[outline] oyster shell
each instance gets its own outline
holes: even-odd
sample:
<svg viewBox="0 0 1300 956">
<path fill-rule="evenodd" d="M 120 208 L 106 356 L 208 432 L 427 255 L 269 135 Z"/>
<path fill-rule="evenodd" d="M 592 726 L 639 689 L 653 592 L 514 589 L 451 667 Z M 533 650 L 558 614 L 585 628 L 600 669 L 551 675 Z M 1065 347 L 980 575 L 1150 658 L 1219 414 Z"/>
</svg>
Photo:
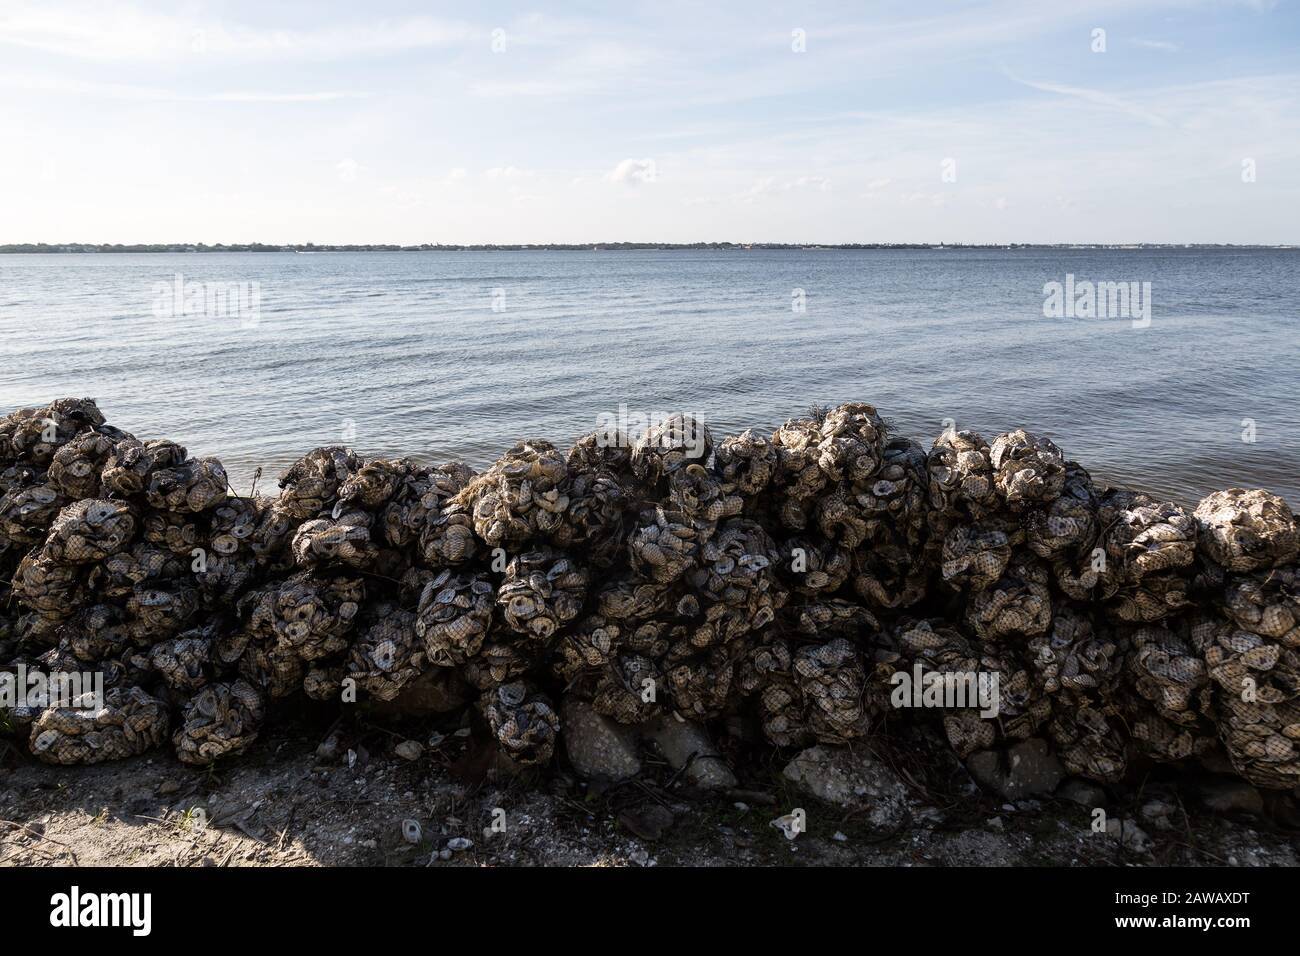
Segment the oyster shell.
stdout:
<svg viewBox="0 0 1300 956">
<path fill-rule="evenodd" d="M 950 430 L 936 438 L 927 457 L 929 503 L 932 514 L 939 517 L 961 517 L 966 520 L 978 520 L 999 507 L 988 443 L 976 432 Z"/>
<path fill-rule="evenodd" d="M 887 430 L 885 424 L 872 405 L 858 402 L 849 402 L 829 411 L 820 422 L 820 434 L 817 446 L 817 464 L 832 482 L 844 481 L 860 485 L 876 474 L 882 465 L 887 439 Z"/>
<path fill-rule="evenodd" d="M 371 528 L 374 518 L 371 513 L 358 509 L 340 510 L 344 503 L 341 499 L 334 517 L 324 517 L 308 520 L 299 526 L 293 536 L 291 547 L 297 567 L 310 568 L 343 565 L 354 568 L 370 567 L 376 563 L 378 550 L 371 539 Z"/>
<path fill-rule="evenodd" d="M 89 764 L 135 756 L 161 744 L 167 735 L 169 721 L 166 706 L 138 687 L 118 688 L 105 691 L 104 705 L 99 711 L 68 708 L 48 708 L 32 722 L 29 745 L 34 756 L 43 762 L 62 765 Z"/>
<path fill-rule="evenodd" d="M 246 751 L 256 739 L 264 718 L 265 706 L 261 695 L 244 680 L 207 684 L 185 705 L 181 725 L 174 734 L 173 741 L 177 756 L 182 762 L 195 765 L 206 765 L 219 758 L 237 755 Z"/>
<path fill-rule="evenodd" d="M 175 466 L 151 471 L 145 497 L 152 508 L 166 511 L 190 513 L 204 512 L 221 503 L 227 497 L 228 481 L 223 465 L 215 458 L 189 459 Z"/>
<path fill-rule="evenodd" d="M 117 443 L 115 438 L 93 430 L 88 430 L 79 434 L 65 445 L 61 446 L 51 459 L 47 480 L 63 495 L 71 500 L 101 497 L 101 475 Z"/>
<path fill-rule="evenodd" d="M 351 648 L 347 675 L 369 694 L 381 700 L 394 700 L 407 683 L 419 675 L 427 665 L 424 644 L 417 633 L 416 615 L 389 602 L 382 602 L 365 612 L 369 622 Z"/>
<path fill-rule="evenodd" d="M 187 458 L 187 450 L 182 446 L 168 440 L 157 440 L 146 442 L 130 437 L 116 443 L 105 463 L 100 477 L 104 491 L 111 497 L 129 497 L 143 494 L 149 486 L 151 475 L 156 471 L 181 466 Z"/>
<path fill-rule="evenodd" d="M 726 437 L 717 447 L 716 460 L 719 476 L 724 494 L 740 496 L 745 499 L 755 499 L 770 487 L 778 467 L 778 452 L 773 440 L 750 429 L 738 435 Z"/>
<path fill-rule="evenodd" d="M 87 574 L 81 566 L 58 563 L 45 556 L 38 550 L 34 550 L 22 559 L 14 574 L 11 585 L 13 597 L 42 617 L 54 621 L 69 618 L 82 603 Z"/>
<path fill-rule="evenodd" d="M 630 463 L 633 473 L 647 491 L 662 491 L 665 483 L 670 475 L 690 464 L 705 464 L 712 454 L 714 443 L 711 431 L 706 424 L 689 415 L 675 414 L 647 428 L 635 442 L 631 450 Z"/>
<path fill-rule="evenodd" d="M 1200 549 L 1217 563 L 1229 571 L 1242 572 L 1268 568 L 1291 562 L 1300 554 L 1300 526 L 1290 508 L 1281 498 L 1261 490 L 1247 491 L 1235 488 L 1207 495 L 1196 507 L 1194 516 L 1199 532 L 1198 541 Z"/>
<path fill-rule="evenodd" d="M 479 550 L 474 530 L 473 518 L 468 506 L 452 499 L 443 506 L 436 518 L 430 511 L 430 517 L 420 537 L 420 546 L 424 561 L 429 568 L 438 569 L 461 566 L 475 558 Z"/>
<path fill-rule="evenodd" d="M 411 466 L 399 482 L 380 513 L 380 524 L 383 529 L 384 539 L 393 547 L 403 548 L 418 541 L 429 524 L 440 516 L 445 505 L 460 492 L 471 477 L 473 472 L 458 463 L 450 463 L 441 467 L 429 467 Z"/>
<path fill-rule="evenodd" d="M 457 501 L 471 508 L 475 534 L 488 546 L 517 550 L 537 536 L 552 534 L 559 526 L 570 501 L 561 488 L 567 475 L 567 465 L 550 441 L 532 440 L 518 443 L 487 471 L 473 479 L 457 496 Z"/>
<path fill-rule="evenodd" d="M 32 484 L 13 488 L 0 496 L 0 554 L 10 551 L 19 553 L 42 541 L 59 512 L 68 502 L 53 485 L 46 482 Z"/>
<path fill-rule="evenodd" d="M 63 509 L 53 524 L 43 550 L 51 560 L 63 563 L 83 564 L 100 561 L 127 548 L 131 543 L 137 528 L 136 518 L 130 506 L 124 502 L 104 499 L 86 499 L 76 502 Z"/>
<path fill-rule="evenodd" d="M 576 618 L 581 611 L 586 597 L 589 574 L 566 556 L 551 549 L 539 549 L 514 557 L 507 566 L 505 576 L 497 592 L 497 602 L 506 625 L 516 633 L 540 642 L 547 642 L 566 624 Z"/>
<path fill-rule="evenodd" d="M 712 533 L 712 529 L 698 525 L 679 512 L 657 507 L 651 511 L 643 512 L 629 539 L 630 558 L 633 570 L 641 576 L 661 585 L 669 585 L 681 579 L 696 563 L 701 542 Z"/>
<path fill-rule="evenodd" d="M 1014 512 L 1050 503 L 1062 493 L 1066 476 L 1064 456 L 1061 451 L 1050 439 L 1019 429 L 995 438 L 989 450 L 989 461 L 994 473 L 994 485 L 1000 496 Z"/>
<path fill-rule="evenodd" d="M 521 682 L 506 684 L 484 693 L 480 701 L 480 707 L 491 731 L 495 736 L 502 751 L 520 765 L 535 765 L 548 763 L 553 755 L 555 742 L 560 729 L 560 720 L 549 699 L 536 690 Z"/>
<path fill-rule="evenodd" d="M 214 643 L 218 629 L 214 623 L 184 632 L 175 637 L 154 644 L 149 653 L 149 664 L 161 677 L 168 687 L 179 694 L 190 695 L 208 683 L 212 674 L 214 651 Z"/>
<path fill-rule="evenodd" d="M 495 601 L 495 588 L 489 576 L 481 573 L 455 572 L 449 569 L 441 572 L 425 585 L 419 599 L 417 615 L 414 624 L 415 634 L 422 640 L 425 654 L 429 662 L 437 666 L 453 666 L 463 664 L 478 653 L 490 629 Z"/>
<path fill-rule="evenodd" d="M 105 424 L 105 419 L 93 399 L 63 398 L 42 407 L 20 409 L 0 419 L 0 463 L 8 464 L 21 461 L 47 469 L 58 450 L 85 429 L 97 429 Z"/>
<path fill-rule="evenodd" d="M 329 446 L 315 449 L 289 467 L 279 478 L 281 506 L 292 520 L 301 522 L 331 511 L 345 482 L 360 468 L 362 463 L 350 449 L 339 446 Z"/>
</svg>

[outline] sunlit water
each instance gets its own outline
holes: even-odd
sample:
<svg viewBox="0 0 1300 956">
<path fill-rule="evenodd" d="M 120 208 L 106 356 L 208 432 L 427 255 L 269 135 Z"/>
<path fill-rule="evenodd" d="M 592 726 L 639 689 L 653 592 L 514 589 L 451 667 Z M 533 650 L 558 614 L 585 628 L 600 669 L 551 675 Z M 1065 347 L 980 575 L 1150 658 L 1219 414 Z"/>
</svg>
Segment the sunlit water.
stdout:
<svg viewBox="0 0 1300 956">
<path fill-rule="evenodd" d="M 64 255 L 0 256 L 0 413 L 67 395 L 95 397 L 111 422 L 143 437 L 171 437 L 198 454 L 219 456 L 241 492 L 259 465 L 270 478 L 308 448 L 341 441 L 347 428 L 358 451 L 485 464 L 520 437 L 546 437 L 561 445 L 594 428 L 601 413 L 697 411 L 719 432 L 772 427 L 816 404 L 870 400 L 897 429 L 928 444 L 948 419 L 991 436 L 1018 425 L 1046 433 L 1103 480 L 1136 485 L 1188 503 L 1221 486 L 1264 486 L 1300 503 L 1300 253 L 1285 251 L 807 251 Z M 1045 318 L 1043 285 L 1071 273 L 1081 280 L 1151 282 L 1153 308 L 1150 327 L 1139 329 L 1126 319 Z M 254 328 L 228 316 L 155 316 L 155 285 L 185 281 L 259 283 L 261 317 Z M 791 308 L 804 289 L 806 312 Z"/>
</svg>

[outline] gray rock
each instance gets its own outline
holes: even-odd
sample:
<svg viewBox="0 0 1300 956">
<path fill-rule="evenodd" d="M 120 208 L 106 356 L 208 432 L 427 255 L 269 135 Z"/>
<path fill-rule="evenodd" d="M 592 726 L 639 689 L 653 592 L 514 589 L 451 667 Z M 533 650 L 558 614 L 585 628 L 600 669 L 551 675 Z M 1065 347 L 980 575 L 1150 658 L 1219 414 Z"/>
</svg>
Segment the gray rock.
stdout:
<svg viewBox="0 0 1300 956">
<path fill-rule="evenodd" d="M 1264 810 L 1263 797 L 1256 788 L 1243 780 L 1228 778 L 1216 778 L 1198 783 L 1196 790 L 1203 804 L 1209 809 L 1218 813 L 1241 813 L 1256 816 L 1262 815 Z"/>
<path fill-rule="evenodd" d="M 1119 841 L 1122 846 L 1135 852 L 1144 853 L 1150 849 L 1151 845 L 1150 837 L 1133 821 L 1112 818 L 1107 821 L 1106 832 L 1108 836 Z"/>
<path fill-rule="evenodd" d="M 678 719 L 670 715 L 647 723 L 641 727 L 642 734 L 656 745 L 664 757 L 675 770 L 684 770 L 684 778 L 693 787 L 706 790 L 733 789 L 737 784 L 737 779 L 725 762 L 717 753 L 716 748 L 704 727 L 698 724 Z"/>
<path fill-rule="evenodd" d="M 595 712 L 590 703 L 573 697 L 565 697 L 561 707 L 562 736 L 569 759 L 575 770 L 584 777 L 607 780 L 620 780 L 636 775 L 642 766 L 634 730 Z"/>
<path fill-rule="evenodd" d="M 1007 750 L 1005 767 L 1001 755 L 995 751 L 979 751 L 969 756 L 966 762 L 968 770 L 980 785 L 1012 801 L 1036 794 L 1050 794 L 1066 775 L 1063 768 L 1044 740 L 1035 738 L 1018 742 Z"/>
<path fill-rule="evenodd" d="M 424 748 L 419 742 L 411 740 L 404 740 L 395 746 L 394 750 L 397 755 L 402 758 L 409 761 L 417 760 L 423 753 Z"/>
<path fill-rule="evenodd" d="M 1091 781 L 1076 776 L 1068 779 L 1057 788 L 1056 795 L 1083 807 L 1091 809 L 1108 806 L 1108 795 L 1103 787 Z"/>
<path fill-rule="evenodd" d="M 1150 800 L 1140 810 L 1142 818 L 1159 830 L 1170 830 L 1174 828 L 1174 821 L 1179 809 L 1172 803 L 1162 799 L 1157 798 Z"/>
<path fill-rule="evenodd" d="M 323 740 L 318 746 L 316 750 L 316 755 L 317 759 L 323 762 L 331 762 L 339 758 L 341 747 L 341 742 L 338 735 L 332 733 Z"/>
<path fill-rule="evenodd" d="M 890 769 L 863 747 L 853 749 L 817 745 L 800 752 L 784 768 L 783 775 L 809 794 L 825 802 L 852 809 L 866 810 L 868 820 L 873 826 L 884 829 L 895 829 L 907 818 L 911 801 L 906 787 Z"/>
</svg>

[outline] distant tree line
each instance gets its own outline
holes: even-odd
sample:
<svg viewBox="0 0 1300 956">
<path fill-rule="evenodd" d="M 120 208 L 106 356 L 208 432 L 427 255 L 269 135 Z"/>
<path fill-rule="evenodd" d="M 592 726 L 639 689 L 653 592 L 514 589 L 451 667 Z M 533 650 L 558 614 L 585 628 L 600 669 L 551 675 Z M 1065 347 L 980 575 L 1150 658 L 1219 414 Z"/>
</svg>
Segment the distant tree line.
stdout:
<svg viewBox="0 0 1300 956">
<path fill-rule="evenodd" d="M 755 250 L 990 249 L 1272 249 L 1296 247 L 1222 244 L 1102 243 L 1063 243 L 1051 244 L 1017 243 L 978 244 L 962 243 L 850 243 L 842 244 L 699 242 L 693 243 L 597 242 L 593 243 L 498 244 L 458 244 L 426 243 L 414 245 L 382 244 L 276 244 L 254 243 L 219 244 L 191 243 L 127 244 L 87 243 L 34 243 L 0 244 L 0 254 L 32 253 L 116 253 L 346 252 L 498 251 L 522 251 Z"/>
</svg>

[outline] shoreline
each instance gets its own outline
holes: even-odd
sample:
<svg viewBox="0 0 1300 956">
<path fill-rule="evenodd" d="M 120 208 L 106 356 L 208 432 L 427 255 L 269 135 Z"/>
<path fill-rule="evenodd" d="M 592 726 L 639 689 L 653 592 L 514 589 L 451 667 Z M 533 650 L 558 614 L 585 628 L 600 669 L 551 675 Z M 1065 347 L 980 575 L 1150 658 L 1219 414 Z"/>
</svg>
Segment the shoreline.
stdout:
<svg viewBox="0 0 1300 956">
<path fill-rule="evenodd" d="M 983 250 L 1016 251 L 1298 251 L 1300 244 L 1169 243 L 774 243 L 707 242 L 691 243 L 595 242 L 591 243 L 487 244 L 245 244 L 163 243 L 158 244 L 34 243 L 0 244 L 0 255 L 37 254 L 267 253 L 386 252 L 490 252 L 535 251 L 585 252 L 602 251 L 916 251 Z"/>
</svg>

